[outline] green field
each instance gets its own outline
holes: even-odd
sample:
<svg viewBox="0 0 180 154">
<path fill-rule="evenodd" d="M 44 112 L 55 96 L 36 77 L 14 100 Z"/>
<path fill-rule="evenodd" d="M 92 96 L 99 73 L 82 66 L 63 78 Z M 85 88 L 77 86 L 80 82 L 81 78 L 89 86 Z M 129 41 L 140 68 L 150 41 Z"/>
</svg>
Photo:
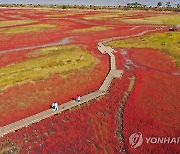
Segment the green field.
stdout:
<svg viewBox="0 0 180 154">
<path fill-rule="evenodd" d="M 124 11 L 121 12 L 117 12 L 109 13 L 101 13 L 92 15 L 88 15 L 84 17 L 84 19 L 91 20 L 108 20 L 114 18 L 119 18 L 123 15 L 126 15 L 128 13 Z"/>
<path fill-rule="evenodd" d="M 163 33 L 151 34 L 152 35 L 136 38 L 134 38 L 122 40 L 113 41 L 108 43 L 110 46 L 124 48 L 150 48 L 157 49 L 173 57 L 175 62 L 176 62 L 177 67 L 180 67 L 180 32 L 165 32 L 167 33 Z"/>
<path fill-rule="evenodd" d="M 69 12 L 70 13 L 66 13 L 62 12 L 60 13 L 49 15 L 46 16 L 48 17 L 56 18 L 60 17 L 64 17 L 69 15 L 73 15 L 73 14 Z"/>
<path fill-rule="evenodd" d="M 50 17 L 55 18 L 68 16 L 73 15 L 82 14 L 84 13 L 80 10 L 76 11 L 66 12 L 63 12 L 55 13 L 47 15 L 47 17 Z"/>
<path fill-rule="evenodd" d="M 136 19 L 131 19 L 121 20 L 121 21 L 130 23 L 143 24 L 150 24 L 165 25 L 175 25 L 180 24 L 180 14 L 173 15 L 163 14 L 165 15 L 161 15 L 152 17 L 148 17 Z"/>
<path fill-rule="evenodd" d="M 71 45 L 68 45 L 64 46 L 58 46 L 41 49 L 33 53 L 29 54 L 30 58 L 29 60 L 19 63 L 3 68 L 0 69 L 0 89 L 2 90 L 14 85 L 39 80 L 46 79 L 50 76 L 54 74 L 60 74 L 68 73 L 73 71 L 92 67 L 94 65 L 99 62 L 90 54 L 90 53 L 83 48 L 78 47 L 78 46 Z"/>
<path fill-rule="evenodd" d="M 0 21 L 0 27 L 10 26 L 14 26 L 19 25 L 28 24 L 36 22 L 37 21 L 31 20 L 13 20 L 9 21 Z"/>
<path fill-rule="evenodd" d="M 20 26 L 16 27 L 2 29 L 1 28 L 0 33 L 7 34 L 16 34 L 21 33 L 32 32 L 36 32 L 41 31 L 46 29 L 55 28 L 56 26 L 57 25 L 45 24 L 37 24 L 35 25 Z"/>
<path fill-rule="evenodd" d="M 80 29 L 71 30 L 70 32 L 74 33 L 85 32 L 91 32 L 102 31 L 107 30 L 110 28 L 103 26 L 92 26 L 94 27 Z"/>
</svg>

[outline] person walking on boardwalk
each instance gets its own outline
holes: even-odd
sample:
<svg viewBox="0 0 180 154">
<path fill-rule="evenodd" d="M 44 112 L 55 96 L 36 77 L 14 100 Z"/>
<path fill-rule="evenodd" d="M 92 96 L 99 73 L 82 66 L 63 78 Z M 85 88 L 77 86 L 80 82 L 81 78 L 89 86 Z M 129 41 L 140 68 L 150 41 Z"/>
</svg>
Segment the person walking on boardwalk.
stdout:
<svg viewBox="0 0 180 154">
<path fill-rule="evenodd" d="M 56 101 L 54 105 L 55 105 L 55 111 L 58 110 L 58 103 Z"/>
<path fill-rule="evenodd" d="M 51 107 L 54 111 L 58 110 L 58 103 L 57 102 L 53 102 L 51 106 Z"/>
<path fill-rule="evenodd" d="M 77 101 L 75 102 L 80 102 L 81 97 L 79 97 L 81 96 L 77 94 L 75 100 Z"/>
<path fill-rule="evenodd" d="M 54 100 L 51 106 L 51 107 L 55 112 L 55 103 Z"/>
</svg>

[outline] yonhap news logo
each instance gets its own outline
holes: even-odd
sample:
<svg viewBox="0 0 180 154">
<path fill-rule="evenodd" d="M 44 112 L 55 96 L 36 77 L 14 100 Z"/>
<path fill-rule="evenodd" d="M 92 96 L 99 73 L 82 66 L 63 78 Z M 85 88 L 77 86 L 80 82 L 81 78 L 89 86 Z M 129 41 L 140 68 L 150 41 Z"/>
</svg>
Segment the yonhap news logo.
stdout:
<svg viewBox="0 0 180 154">
<path fill-rule="evenodd" d="M 138 132 L 139 133 L 133 133 L 129 138 L 129 142 L 132 148 L 136 148 L 142 145 L 143 141 L 142 133 Z"/>
<path fill-rule="evenodd" d="M 148 144 L 179 144 L 180 142 L 180 137 L 145 137 L 145 140 L 143 140 L 143 136 L 141 132 L 137 132 L 139 133 L 134 133 L 130 135 L 129 140 L 129 142 L 132 148 L 136 148 L 142 145 L 143 143 L 143 141 Z"/>
</svg>

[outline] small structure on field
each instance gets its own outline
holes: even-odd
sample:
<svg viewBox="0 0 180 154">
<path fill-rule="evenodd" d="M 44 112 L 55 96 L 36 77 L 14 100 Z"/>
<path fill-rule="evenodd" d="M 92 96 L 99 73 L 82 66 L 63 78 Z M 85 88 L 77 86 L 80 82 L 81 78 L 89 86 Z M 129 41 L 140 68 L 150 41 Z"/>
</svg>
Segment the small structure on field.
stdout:
<svg viewBox="0 0 180 154">
<path fill-rule="evenodd" d="M 180 31 L 180 24 L 177 25 L 169 28 L 169 31 Z"/>
</svg>

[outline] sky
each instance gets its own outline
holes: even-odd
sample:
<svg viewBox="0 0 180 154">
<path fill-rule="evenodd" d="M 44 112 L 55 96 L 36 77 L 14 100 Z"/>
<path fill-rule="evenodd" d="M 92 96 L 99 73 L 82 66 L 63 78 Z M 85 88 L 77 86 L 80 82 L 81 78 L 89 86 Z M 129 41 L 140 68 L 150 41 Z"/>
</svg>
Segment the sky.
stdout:
<svg viewBox="0 0 180 154">
<path fill-rule="evenodd" d="M 125 5 L 130 2 L 136 2 L 136 1 L 140 3 L 145 4 L 149 6 L 156 6 L 157 4 L 157 2 L 161 1 L 163 5 L 165 5 L 167 1 L 170 1 L 172 5 L 179 3 L 180 3 L 180 0 L 4 0 L 0 0 L 0 4 L 32 4 L 60 4 L 81 5 L 106 5 L 104 6 L 110 5 L 112 6 Z"/>
</svg>

